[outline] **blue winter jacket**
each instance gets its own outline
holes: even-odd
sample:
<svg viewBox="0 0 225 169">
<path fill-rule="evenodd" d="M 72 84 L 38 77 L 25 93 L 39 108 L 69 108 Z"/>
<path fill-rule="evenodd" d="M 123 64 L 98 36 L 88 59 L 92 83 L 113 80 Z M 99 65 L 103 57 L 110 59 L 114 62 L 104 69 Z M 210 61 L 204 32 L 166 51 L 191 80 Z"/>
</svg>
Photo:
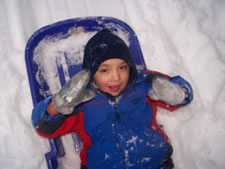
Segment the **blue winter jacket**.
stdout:
<svg viewBox="0 0 225 169">
<path fill-rule="evenodd" d="M 51 97 L 41 102 L 34 108 L 32 117 L 33 123 L 40 135 L 47 137 L 55 137 L 74 131 L 76 131 L 84 143 L 84 147 L 81 153 L 81 165 L 85 166 L 89 169 L 169 169 L 171 166 L 168 161 L 171 160 L 171 149 L 168 143 L 167 137 L 157 125 L 155 118 L 157 106 L 161 106 L 170 110 L 174 110 L 179 106 L 171 106 L 159 101 L 157 102 L 150 100 L 147 94 L 152 89 L 151 81 L 154 76 L 163 76 L 185 88 L 187 92 L 187 96 L 182 105 L 189 104 L 193 96 L 191 86 L 185 80 L 178 76 L 171 78 L 155 72 L 146 71 L 140 73 L 134 85 L 132 85 L 128 91 L 124 92 L 117 98 L 112 98 L 104 95 L 104 94 L 97 92 L 95 98 L 78 106 L 72 115 L 68 116 L 58 115 L 53 117 L 48 115 L 46 111 L 47 106 L 51 99 Z"/>
</svg>

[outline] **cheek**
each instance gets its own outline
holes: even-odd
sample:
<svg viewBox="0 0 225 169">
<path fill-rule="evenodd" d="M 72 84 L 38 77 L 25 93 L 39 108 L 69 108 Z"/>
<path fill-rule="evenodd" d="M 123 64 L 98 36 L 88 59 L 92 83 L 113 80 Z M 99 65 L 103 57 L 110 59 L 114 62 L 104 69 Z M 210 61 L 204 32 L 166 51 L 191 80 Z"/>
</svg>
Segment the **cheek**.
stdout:
<svg viewBox="0 0 225 169">
<path fill-rule="evenodd" d="M 97 87 L 102 90 L 106 85 L 107 87 L 107 80 L 105 78 L 101 77 L 97 78 L 94 78 L 94 81 Z"/>
<path fill-rule="evenodd" d="M 97 87 L 102 90 L 106 87 L 106 82 L 104 81 L 100 81 L 102 82 L 97 83 Z"/>
<path fill-rule="evenodd" d="M 124 83 L 128 83 L 129 79 L 129 73 L 125 73 L 123 77 L 123 79 Z"/>
</svg>

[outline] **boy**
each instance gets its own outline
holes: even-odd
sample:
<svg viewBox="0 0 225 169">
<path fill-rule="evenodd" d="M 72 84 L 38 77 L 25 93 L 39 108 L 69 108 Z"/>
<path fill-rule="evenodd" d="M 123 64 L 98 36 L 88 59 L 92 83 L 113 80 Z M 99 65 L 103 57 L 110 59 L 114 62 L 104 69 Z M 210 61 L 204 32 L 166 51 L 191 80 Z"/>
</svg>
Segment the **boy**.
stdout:
<svg viewBox="0 0 225 169">
<path fill-rule="evenodd" d="M 165 134 L 158 126 L 155 118 L 158 105 L 172 111 L 179 107 L 190 103 L 192 99 L 192 89 L 188 82 L 178 76 L 171 78 L 168 76 L 155 72 L 145 71 L 138 73 L 127 46 L 124 41 L 107 29 L 103 29 L 90 39 L 85 48 L 83 64 L 83 70 L 76 75 L 57 93 L 53 96 L 41 102 L 34 108 L 32 116 L 33 124 L 40 135 L 45 137 L 54 138 L 67 133 L 74 131 L 79 135 L 84 145 L 80 154 L 81 160 L 81 168 L 96 169 L 169 169 L 173 168 L 173 164 L 171 159 L 172 149 Z"/>
</svg>

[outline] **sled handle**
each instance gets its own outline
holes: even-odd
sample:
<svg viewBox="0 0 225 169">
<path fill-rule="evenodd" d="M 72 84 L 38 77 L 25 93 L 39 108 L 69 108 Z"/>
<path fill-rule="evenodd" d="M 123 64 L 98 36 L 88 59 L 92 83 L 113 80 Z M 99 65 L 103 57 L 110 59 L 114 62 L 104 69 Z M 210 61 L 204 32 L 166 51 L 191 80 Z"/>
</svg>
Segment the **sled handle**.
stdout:
<svg viewBox="0 0 225 169">
<path fill-rule="evenodd" d="M 74 143 L 74 147 L 76 152 L 80 152 L 81 150 L 81 144 L 79 136 L 74 132 L 72 132 L 72 136 Z"/>
</svg>

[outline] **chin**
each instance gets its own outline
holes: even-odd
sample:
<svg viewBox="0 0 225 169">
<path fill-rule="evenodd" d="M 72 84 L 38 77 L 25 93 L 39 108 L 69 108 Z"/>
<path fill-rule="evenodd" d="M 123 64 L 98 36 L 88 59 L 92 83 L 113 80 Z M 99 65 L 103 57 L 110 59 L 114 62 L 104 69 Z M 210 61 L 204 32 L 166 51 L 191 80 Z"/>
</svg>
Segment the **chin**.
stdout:
<svg viewBox="0 0 225 169">
<path fill-rule="evenodd" d="M 116 92 L 118 93 L 108 93 L 114 97 L 116 97 L 120 95 L 120 92 Z"/>
</svg>

